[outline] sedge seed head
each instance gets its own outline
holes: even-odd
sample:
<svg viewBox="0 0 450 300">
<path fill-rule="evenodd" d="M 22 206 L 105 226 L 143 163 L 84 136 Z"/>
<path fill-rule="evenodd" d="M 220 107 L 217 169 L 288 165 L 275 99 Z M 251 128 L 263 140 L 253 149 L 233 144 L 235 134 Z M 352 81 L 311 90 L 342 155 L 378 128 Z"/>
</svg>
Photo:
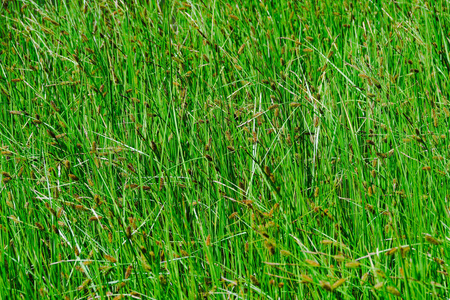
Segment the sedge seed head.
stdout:
<svg viewBox="0 0 450 300">
<path fill-rule="evenodd" d="M 99 221 L 104 217 L 101 216 L 93 216 L 89 218 L 89 220 L 90 222 Z"/>
<path fill-rule="evenodd" d="M 355 261 L 353 262 L 347 262 L 345 265 L 346 268 L 358 268 L 360 265 L 360 263 Z"/>
<path fill-rule="evenodd" d="M 363 274 L 360 281 L 361 285 L 365 284 L 366 283 L 368 278 L 370 274 L 371 273 L 367 272 Z"/>
<path fill-rule="evenodd" d="M 315 189 L 314 196 L 316 199 L 319 195 L 319 187 L 317 187 Z"/>
<path fill-rule="evenodd" d="M 380 290 L 384 285 L 384 282 L 382 281 L 380 282 L 378 282 L 378 283 L 374 285 L 374 289 L 376 290 Z"/>
<path fill-rule="evenodd" d="M 125 275 L 125 279 L 128 279 L 130 277 L 132 270 L 133 266 L 131 265 L 129 265 L 126 271 Z"/>
<path fill-rule="evenodd" d="M 92 279 L 88 279 L 84 280 L 82 284 L 77 288 L 78 291 L 82 291 L 83 290 L 90 284 L 91 280 Z"/>
<path fill-rule="evenodd" d="M 400 246 L 400 251 L 403 258 L 407 255 L 406 254 L 410 251 L 410 246 L 402 246 L 401 248 Z"/>
<path fill-rule="evenodd" d="M 386 289 L 386 291 L 395 296 L 400 297 L 401 297 L 401 294 L 398 289 L 392 286 L 387 286 Z"/>
<path fill-rule="evenodd" d="M 242 54 L 245 48 L 246 44 L 244 42 L 239 49 L 238 51 L 238 55 Z"/>
<path fill-rule="evenodd" d="M 398 247 L 395 247 L 386 252 L 386 255 L 389 256 L 390 256 L 396 253 L 398 249 Z"/>
<path fill-rule="evenodd" d="M 326 239 L 327 240 L 323 240 L 322 239 L 321 244 L 326 245 L 330 245 L 334 244 L 334 242 L 330 240 Z"/>
<path fill-rule="evenodd" d="M 431 244 L 435 245 L 439 245 L 442 244 L 442 241 L 439 240 L 428 234 L 425 236 L 425 240 Z"/>
<path fill-rule="evenodd" d="M 250 275 L 250 279 L 252 283 L 256 286 L 260 286 L 260 282 L 259 281 L 254 275 Z"/>
<path fill-rule="evenodd" d="M 39 230 L 43 231 L 45 229 L 43 225 L 41 223 L 37 222 L 36 221 L 35 225 Z"/>
<path fill-rule="evenodd" d="M 238 217 L 238 213 L 237 212 L 233 212 L 228 218 L 229 219 L 234 219 Z"/>
<path fill-rule="evenodd" d="M 68 160 L 64 160 L 63 162 L 64 166 L 66 169 L 70 169 L 71 165 L 70 161 Z"/>
<path fill-rule="evenodd" d="M 325 291 L 329 291 L 331 292 L 333 290 L 331 284 L 329 282 L 325 281 L 320 281 L 319 283 L 322 289 L 327 290 Z"/>
<path fill-rule="evenodd" d="M 56 139 L 56 135 L 55 134 L 51 129 L 47 129 L 47 132 L 50 137 L 54 139 Z"/>
<path fill-rule="evenodd" d="M 236 16 L 232 14 L 230 14 L 229 17 L 234 20 L 237 21 L 240 19 Z"/>
<path fill-rule="evenodd" d="M 128 239 L 131 239 L 132 235 L 132 230 L 130 225 L 128 226 L 127 227 L 125 231 L 126 235 Z"/>
<path fill-rule="evenodd" d="M 305 262 L 309 265 L 313 267 L 318 267 L 321 265 L 316 261 L 308 259 L 306 259 Z"/>
<path fill-rule="evenodd" d="M 292 255 L 293 254 L 289 251 L 285 250 L 280 250 L 281 257 L 282 256 L 283 256 L 287 257 Z"/>
<path fill-rule="evenodd" d="M 71 180 L 75 181 L 79 181 L 79 179 L 76 175 L 72 174 L 68 174 L 68 176 Z"/>
<path fill-rule="evenodd" d="M 332 286 L 332 290 L 335 290 L 336 289 L 345 283 L 347 280 L 346 278 L 342 278 L 340 279 L 339 279 L 335 282 L 334 282 Z"/>
<path fill-rule="evenodd" d="M 301 274 L 300 276 L 301 280 L 301 283 L 312 283 L 313 281 L 313 279 L 309 276 L 305 274 Z"/>
<path fill-rule="evenodd" d="M 104 257 L 106 260 L 112 263 L 116 263 L 117 262 L 117 258 L 116 260 L 113 256 L 105 254 Z"/>
</svg>

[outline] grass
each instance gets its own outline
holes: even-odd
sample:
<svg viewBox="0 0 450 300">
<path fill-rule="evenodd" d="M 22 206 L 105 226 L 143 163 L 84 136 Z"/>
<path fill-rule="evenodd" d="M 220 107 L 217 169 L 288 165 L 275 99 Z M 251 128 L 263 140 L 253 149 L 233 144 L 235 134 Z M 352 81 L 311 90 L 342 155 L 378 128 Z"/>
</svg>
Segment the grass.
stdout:
<svg viewBox="0 0 450 300">
<path fill-rule="evenodd" d="M 252 1 L 160 1 L 48 1 L 4 1 L 0 13 L 0 125 L 2 182 L 0 186 L 0 298 L 5 299 L 139 299 L 424 299 L 449 297 L 449 148 L 450 5 L 449 1 Z"/>
</svg>

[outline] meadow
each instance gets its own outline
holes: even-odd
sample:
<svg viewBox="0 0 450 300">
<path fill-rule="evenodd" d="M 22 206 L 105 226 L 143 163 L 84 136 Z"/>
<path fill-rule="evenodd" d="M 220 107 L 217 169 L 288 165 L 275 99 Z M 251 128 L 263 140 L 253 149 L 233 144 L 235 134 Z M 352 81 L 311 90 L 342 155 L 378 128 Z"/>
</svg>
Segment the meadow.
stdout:
<svg viewBox="0 0 450 300">
<path fill-rule="evenodd" d="M 364 0 L 242 1 L 203 0 L 193 1 L 83 1 L 3 0 L 0 9 L 0 299 L 449 299 L 450 222 L 450 131 L 450 4 L 449 0 L 423 1 Z"/>
</svg>

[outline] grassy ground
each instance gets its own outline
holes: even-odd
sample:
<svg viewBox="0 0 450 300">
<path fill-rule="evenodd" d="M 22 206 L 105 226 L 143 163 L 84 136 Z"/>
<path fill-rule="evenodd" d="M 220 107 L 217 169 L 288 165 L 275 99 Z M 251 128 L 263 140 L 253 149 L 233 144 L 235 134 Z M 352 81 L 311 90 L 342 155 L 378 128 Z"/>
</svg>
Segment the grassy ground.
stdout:
<svg viewBox="0 0 450 300">
<path fill-rule="evenodd" d="M 172 299 L 395 299 L 449 298 L 449 147 L 450 3 L 446 1 L 238 1 L 164 1 L 158 6 L 155 1 L 10 1 L 5 0 L 0 11 L 0 126 L 2 182 L 0 186 L 0 294 L 2 299 L 92 299 L 96 298 Z"/>
</svg>

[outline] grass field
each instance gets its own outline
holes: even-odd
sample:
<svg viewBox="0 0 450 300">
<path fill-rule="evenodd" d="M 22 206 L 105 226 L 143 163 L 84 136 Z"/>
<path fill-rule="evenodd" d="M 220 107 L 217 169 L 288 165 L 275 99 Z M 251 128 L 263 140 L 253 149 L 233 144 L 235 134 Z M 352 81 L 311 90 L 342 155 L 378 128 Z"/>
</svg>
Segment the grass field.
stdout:
<svg viewBox="0 0 450 300">
<path fill-rule="evenodd" d="M 450 101 L 450 4 L 449 0 L 423 1 L 360 0 L 356 1 L 237 1 L 205 0 L 183 2 L 173 1 L 59 1 L 3 1 L 0 10 L 0 172 L 0 299 L 420 299 L 449 298 L 450 226 Z"/>
</svg>

